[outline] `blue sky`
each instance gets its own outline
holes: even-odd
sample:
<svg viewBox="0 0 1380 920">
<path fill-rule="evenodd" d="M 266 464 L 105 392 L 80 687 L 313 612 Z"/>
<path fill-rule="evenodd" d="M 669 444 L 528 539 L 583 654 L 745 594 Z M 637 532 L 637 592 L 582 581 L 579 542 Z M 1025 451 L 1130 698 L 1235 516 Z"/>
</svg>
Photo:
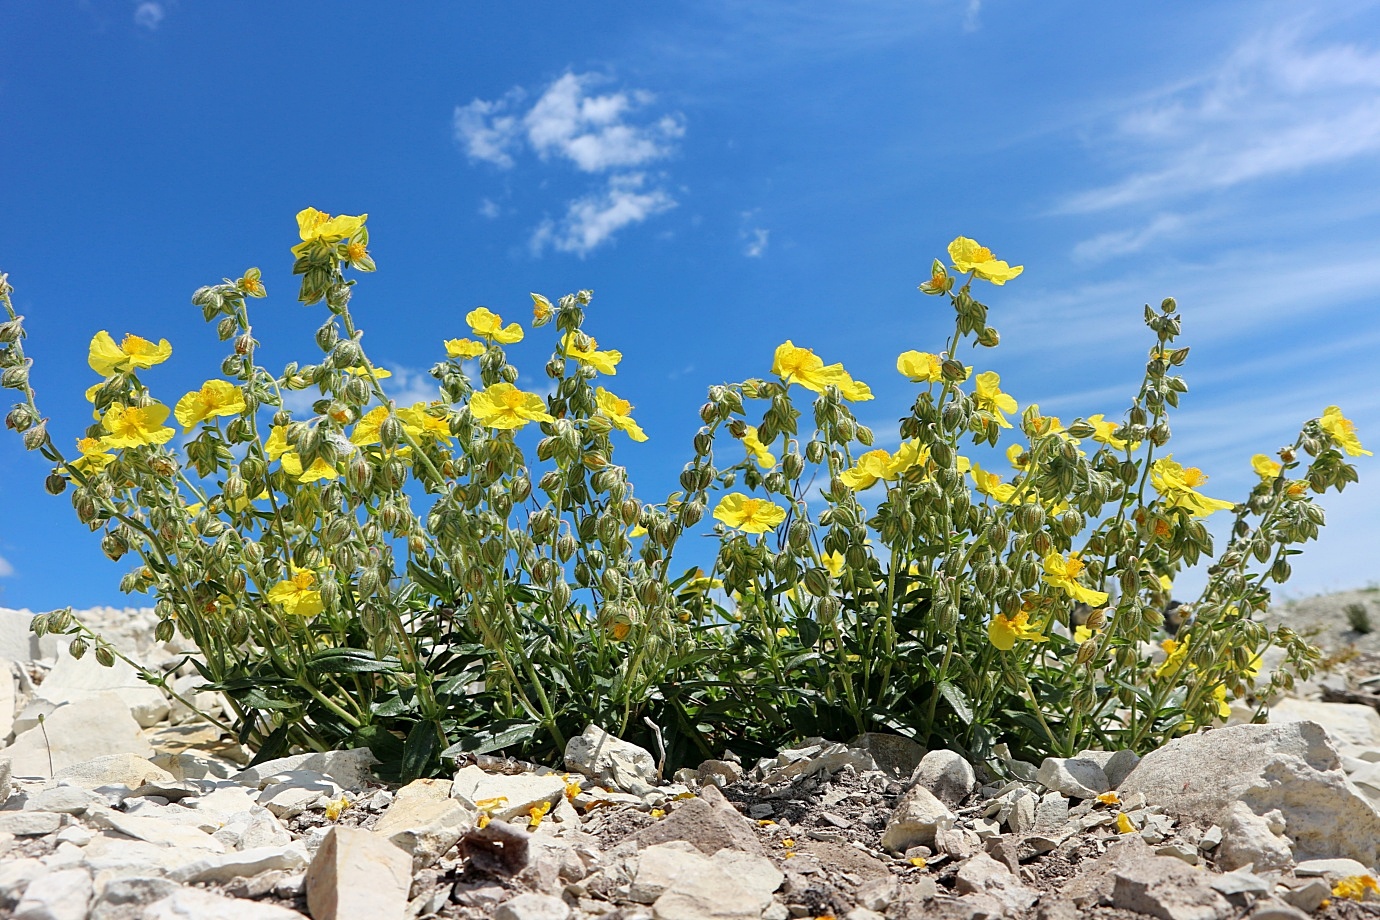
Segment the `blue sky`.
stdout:
<svg viewBox="0 0 1380 920">
<path fill-rule="evenodd" d="M 1018 399 L 1068 419 L 1099 412 L 1118 418 L 1139 380 L 1148 343 L 1140 309 L 1172 294 L 1182 306 L 1190 392 L 1173 424 L 1175 458 L 1205 469 L 1211 496 L 1239 498 L 1253 481 L 1247 459 L 1291 441 L 1299 423 L 1339 403 L 1373 449 L 1380 441 L 1380 8 L 1374 3 L 1169 2 L 1145 6 L 996 0 L 806 3 L 411 4 L 395 9 L 361 2 L 208 4 L 182 0 L 11 0 L 0 13 L 7 51 L 0 61 L 0 266 L 15 286 L 41 402 L 63 447 L 86 425 L 87 341 L 99 329 L 172 340 L 174 358 L 145 377 L 169 403 L 214 373 L 223 347 L 187 300 L 194 288 L 260 265 L 271 297 L 254 305 L 269 367 L 312 358 L 321 309 L 298 306 L 290 270 L 298 209 L 368 214 L 378 273 L 363 280 L 353 304 L 373 359 L 396 370 L 405 401 L 476 304 L 525 321 L 531 292 L 596 291 L 587 330 L 625 355 L 615 383 L 652 439 L 621 453 L 644 500 L 663 498 L 686 458 L 706 385 L 767 373 L 774 347 L 788 337 L 844 364 L 878 395 L 860 409 L 885 444 L 913 395 L 893 365 L 901 349 L 940 350 L 951 313 L 915 289 L 950 238 L 967 234 L 1027 269 L 1014 283 L 984 292 L 1004 344 L 979 358 Z M 39 608 L 125 603 L 116 586 L 125 566 L 108 563 L 65 501 L 43 493 L 44 464 L 7 431 L 0 439 L 0 606 Z M 1297 563 L 1289 595 L 1364 585 L 1380 577 L 1380 467 L 1362 457 L 1362 483 L 1324 501 L 1330 525 Z M 540 333 L 515 360 L 535 377 L 551 345 Z"/>
</svg>

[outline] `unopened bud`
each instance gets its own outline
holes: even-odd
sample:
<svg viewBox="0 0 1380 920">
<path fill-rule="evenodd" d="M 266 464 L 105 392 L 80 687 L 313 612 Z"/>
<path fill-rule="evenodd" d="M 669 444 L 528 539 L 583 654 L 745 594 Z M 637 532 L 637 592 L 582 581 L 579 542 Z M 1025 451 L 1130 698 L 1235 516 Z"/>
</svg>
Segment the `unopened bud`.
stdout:
<svg viewBox="0 0 1380 920">
<path fill-rule="evenodd" d="M 23 432 L 22 438 L 25 448 L 29 450 L 35 450 L 40 448 L 48 442 L 48 435 L 46 429 L 47 419 L 43 419 L 36 425 Z"/>
</svg>

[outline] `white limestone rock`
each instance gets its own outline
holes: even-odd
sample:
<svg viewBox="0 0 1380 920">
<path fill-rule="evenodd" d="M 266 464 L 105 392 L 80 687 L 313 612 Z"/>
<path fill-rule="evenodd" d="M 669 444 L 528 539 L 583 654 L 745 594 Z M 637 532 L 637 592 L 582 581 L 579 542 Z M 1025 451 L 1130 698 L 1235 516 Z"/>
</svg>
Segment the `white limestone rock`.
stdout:
<svg viewBox="0 0 1380 920">
<path fill-rule="evenodd" d="M 474 826 L 478 814 L 450 795 L 452 781 L 436 779 L 418 779 L 399 790 L 395 800 L 374 825 L 372 831 L 385 837 L 412 857 L 414 872 L 432 865 L 454 846 L 463 834 Z"/>
<path fill-rule="evenodd" d="M 37 878 L 28 885 L 12 916 L 16 920 L 86 920 L 93 892 L 93 882 L 90 874 L 85 868 L 71 868 L 47 873 Z"/>
<path fill-rule="evenodd" d="M 19 735 L 5 751 L 11 762 L 14 776 L 52 778 L 56 771 L 106 755 L 126 753 L 145 759 L 153 755 L 153 750 L 141 734 L 140 727 L 119 695 L 113 691 L 101 691 L 59 706 L 46 719 L 44 725 L 31 728 Z"/>
<path fill-rule="evenodd" d="M 114 692 L 124 701 L 130 713 L 143 729 L 157 724 L 169 714 L 168 698 L 157 688 L 142 681 L 133 667 L 120 658 L 116 658 L 110 667 L 102 666 L 92 654 L 76 659 L 64 651 L 58 657 L 52 669 L 35 692 L 35 699 L 46 700 L 58 704 L 78 701 L 97 693 Z"/>
<path fill-rule="evenodd" d="M 926 752 L 912 773 L 910 779 L 911 784 L 923 786 L 942 802 L 951 807 L 956 806 L 978 786 L 973 767 L 958 753 L 944 749 Z"/>
<path fill-rule="evenodd" d="M 1038 892 L 1022 884 L 1006 865 L 983 852 L 979 852 L 964 861 L 955 877 L 955 890 L 960 894 L 983 894 L 993 897 L 1012 913 L 1028 910 L 1040 898 Z"/>
<path fill-rule="evenodd" d="M 119 812 L 107 807 L 94 807 L 89 813 L 88 818 L 93 825 L 99 828 L 113 830 L 132 838 L 156 845 L 184 850 L 198 850 L 213 853 L 225 853 L 226 847 L 203 829 L 163 817 L 147 817 Z M 195 814 L 183 808 L 191 818 L 196 819 Z"/>
<path fill-rule="evenodd" d="M 567 743 L 564 755 L 565 767 L 577 771 L 603 785 L 630 793 L 640 795 L 650 791 L 659 778 L 655 759 L 647 750 L 614 737 L 592 723 L 578 736 L 572 737 Z"/>
<path fill-rule="evenodd" d="M 1366 705 L 1351 703 L 1333 703 L 1291 698 L 1280 699 L 1270 710 L 1270 723 L 1277 724 L 1306 721 L 1316 722 L 1324 727 L 1338 749 L 1347 745 L 1363 748 L 1380 747 L 1380 713 Z"/>
<path fill-rule="evenodd" d="M 322 807 L 341 795 L 342 789 L 325 774 L 309 770 L 296 770 L 277 774 L 269 778 L 269 784 L 265 785 L 259 795 L 258 803 L 280 818 L 287 819 L 311 808 Z"/>
<path fill-rule="evenodd" d="M 90 920 L 144 920 L 147 906 L 176 892 L 181 886 L 169 880 L 154 876 L 143 877 L 135 876 L 112 878 L 106 880 L 91 907 Z"/>
<path fill-rule="evenodd" d="M 194 859 L 167 872 L 168 877 L 176 881 L 193 884 L 203 882 L 227 882 L 236 877 L 249 878 L 272 870 L 295 871 L 307 866 L 307 853 L 299 841 L 284 847 L 264 847 L 212 855 Z"/>
<path fill-rule="evenodd" d="M 676 880 L 682 873 L 701 870 L 710 860 L 691 843 L 684 841 L 671 841 L 645 848 L 636 854 L 635 874 L 630 883 L 628 898 L 638 903 L 650 904 L 656 901 Z"/>
<path fill-rule="evenodd" d="M 58 832 L 63 823 L 64 815 L 50 812 L 34 811 L 19 811 L 17 812 L 0 812 L 0 832 L 11 834 L 20 837 L 36 837 Z"/>
<path fill-rule="evenodd" d="M 1226 870 L 1236 870 L 1249 865 L 1260 871 L 1282 870 L 1293 862 L 1292 842 L 1284 833 L 1286 823 L 1278 811 L 1269 813 L 1274 819 L 1256 815 L 1244 802 L 1234 802 L 1217 818 L 1222 828 L 1222 840 L 1217 850 L 1216 857 L 1219 865 Z"/>
<path fill-rule="evenodd" d="M 493 915 L 494 920 L 567 920 L 571 915 L 571 908 L 560 898 L 549 895 L 531 892 L 527 892 L 510 899 L 499 905 Z"/>
<path fill-rule="evenodd" d="M 934 846 L 936 830 L 952 828 L 956 815 L 924 785 L 916 785 L 904 794 L 898 803 L 880 841 L 881 848 L 895 852 L 902 852 L 914 846 Z"/>
<path fill-rule="evenodd" d="M 135 753 L 118 753 L 98 757 L 70 765 L 57 771 L 52 779 L 90 790 L 105 786 L 125 785 L 132 789 L 151 783 L 176 782 L 175 777 L 146 758 Z"/>
<path fill-rule="evenodd" d="M 272 781 L 276 775 L 290 772 L 307 771 L 323 774 L 340 787 L 358 792 L 363 790 L 369 783 L 377 783 L 369 768 L 378 762 L 368 747 L 347 750 L 302 754 L 271 760 L 244 770 L 232 777 L 236 783 L 261 789 Z"/>
<path fill-rule="evenodd" d="M 249 920 L 307 920 L 301 913 L 287 908 L 245 899 L 224 897 L 201 889 L 184 887 L 165 897 L 145 906 L 140 920 Z"/>
<path fill-rule="evenodd" d="M 1341 771 L 1338 756 L 1322 726 L 1310 721 L 1279 724 L 1231 726 L 1178 738 L 1146 756 L 1120 787 L 1122 799 L 1142 793 L 1149 804 L 1161 806 L 1166 813 L 1201 826 L 1217 823 L 1219 815 L 1238 799 L 1260 816 L 1278 808 L 1284 818 L 1298 858 L 1345 856 L 1373 866 L 1380 855 L 1380 813 Z"/>
<path fill-rule="evenodd" d="M 772 894 L 782 883 L 784 876 L 767 858 L 723 848 L 691 870 L 680 874 L 653 904 L 653 913 L 656 920 L 758 920 L 772 903 Z"/>
<path fill-rule="evenodd" d="M 474 765 L 469 765 L 456 772 L 450 795 L 460 800 L 470 808 L 475 808 L 478 801 L 494 802 L 489 811 L 492 818 L 506 820 L 529 813 L 531 809 L 545 803 L 554 806 L 565 794 L 565 783 L 561 776 L 553 773 L 549 774 L 524 773 L 515 775 L 491 774 Z"/>
<path fill-rule="evenodd" d="M 50 634 L 40 637 L 32 633 L 30 626 L 34 614 L 26 609 L 18 610 L 0 607 L 0 659 L 18 662 L 39 661 L 52 661 L 58 657 L 58 638 Z"/>
<path fill-rule="evenodd" d="M 1043 760 L 1036 780 L 1047 788 L 1072 798 L 1091 799 L 1108 791 L 1111 787 L 1109 780 L 1101 765 L 1090 759 L 1047 757 Z"/>
<path fill-rule="evenodd" d="M 308 906 L 314 920 L 403 920 L 407 906 L 411 883 L 411 856 L 381 836 L 360 828 L 334 826 L 325 837 L 307 870 L 305 882 Z"/>
</svg>

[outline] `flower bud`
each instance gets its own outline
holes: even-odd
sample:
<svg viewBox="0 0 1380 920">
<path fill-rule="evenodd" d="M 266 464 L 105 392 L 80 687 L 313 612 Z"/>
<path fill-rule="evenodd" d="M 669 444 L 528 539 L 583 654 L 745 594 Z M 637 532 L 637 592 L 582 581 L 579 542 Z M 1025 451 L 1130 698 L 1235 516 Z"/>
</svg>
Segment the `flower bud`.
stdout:
<svg viewBox="0 0 1380 920">
<path fill-rule="evenodd" d="M 707 431 L 702 430 L 694 436 L 693 442 L 693 446 L 697 456 L 703 457 L 708 455 L 712 449 L 713 443 L 713 436 Z"/>
<path fill-rule="evenodd" d="M 338 368 L 352 367 L 361 364 L 363 357 L 362 349 L 353 339 L 345 339 L 336 342 L 331 351 L 331 363 Z"/>
<path fill-rule="evenodd" d="M 806 459 L 811 463 L 816 464 L 820 463 L 824 460 L 827 448 L 823 441 L 812 440 L 806 444 L 805 451 Z"/>
<path fill-rule="evenodd" d="M 558 557 L 562 563 L 567 562 L 572 558 L 578 549 L 578 544 L 575 538 L 569 533 L 563 533 L 557 539 L 555 546 Z"/>
<path fill-rule="evenodd" d="M 17 316 L 14 318 L 0 323 L 0 344 L 11 344 L 17 342 L 24 337 L 24 333 L 22 325 L 23 316 Z"/>
<path fill-rule="evenodd" d="M 1044 510 L 1040 505 L 1032 503 L 1026 503 L 1018 506 L 1012 516 L 1013 522 L 1020 533 L 1033 533 L 1039 530 L 1044 524 L 1046 518 Z"/>
<path fill-rule="evenodd" d="M 23 432 L 22 439 L 25 448 L 29 450 L 35 450 L 44 446 L 49 441 L 46 429 L 47 419 L 43 419 L 36 425 Z"/>
<path fill-rule="evenodd" d="M 681 518 L 685 526 L 691 527 L 698 523 L 702 518 L 705 510 L 705 505 L 703 501 L 698 500 L 684 504 L 681 509 Z"/>
<path fill-rule="evenodd" d="M 29 378 L 29 371 L 27 362 L 23 365 L 7 368 L 0 374 L 0 387 L 16 389 L 21 389 L 27 386 Z"/>
<path fill-rule="evenodd" d="M 13 407 L 6 417 L 6 427 L 22 433 L 32 426 L 37 419 L 33 413 L 26 405 L 18 404 Z"/>
<path fill-rule="evenodd" d="M 340 339 L 340 332 L 334 317 L 332 317 L 318 329 L 315 334 L 316 342 L 323 352 L 330 353 Z"/>
<path fill-rule="evenodd" d="M 976 340 L 978 344 L 984 347 L 996 347 L 1000 341 L 1000 333 L 994 328 L 989 326 L 985 326 L 977 332 Z"/>
</svg>

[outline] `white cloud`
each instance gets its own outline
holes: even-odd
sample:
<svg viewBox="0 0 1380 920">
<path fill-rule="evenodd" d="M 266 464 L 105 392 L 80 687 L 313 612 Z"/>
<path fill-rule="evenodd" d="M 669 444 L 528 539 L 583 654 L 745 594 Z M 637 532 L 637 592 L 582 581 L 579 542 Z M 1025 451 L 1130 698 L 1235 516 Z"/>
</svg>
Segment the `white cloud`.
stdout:
<svg viewBox="0 0 1380 920">
<path fill-rule="evenodd" d="M 982 0 L 967 0 L 965 5 L 963 26 L 964 32 L 972 32 L 977 31 L 980 27 L 980 13 Z"/>
<path fill-rule="evenodd" d="M 1108 232 L 1078 243 L 1072 251 L 1072 257 L 1078 261 L 1090 262 L 1138 252 L 1151 242 L 1171 234 L 1183 227 L 1184 221 L 1182 217 L 1172 214 L 1164 214 L 1156 217 L 1147 225 L 1140 229 Z"/>
<path fill-rule="evenodd" d="M 516 116 L 501 113 L 522 99 L 521 89 L 512 91 L 501 99 L 492 102 L 476 99 L 464 106 L 457 106 L 454 112 L 453 121 L 456 139 L 462 145 L 470 159 L 490 162 L 502 168 L 510 168 L 515 164 L 509 152 L 520 143 L 519 124 Z"/>
<path fill-rule="evenodd" d="M 646 179 L 642 172 L 610 176 L 606 188 L 570 202 L 564 217 L 559 223 L 548 219 L 534 231 L 529 245 L 534 255 L 540 255 L 548 245 L 561 252 L 573 253 L 582 257 L 609 240 L 617 231 L 675 207 L 676 203 L 663 189 L 646 186 Z"/>
<path fill-rule="evenodd" d="M 751 258 L 759 258 L 763 256 L 768 246 L 770 230 L 762 228 L 754 228 L 750 231 L 746 231 L 742 234 L 746 241 L 744 249 L 744 255 Z"/>
<path fill-rule="evenodd" d="M 608 79 L 597 74 L 568 72 L 550 83 L 527 107 L 528 92 L 518 86 L 496 101 L 477 99 L 454 110 L 455 137 L 471 161 L 488 162 L 502 169 L 513 169 L 521 152 L 528 151 L 543 163 L 557 161 L 571 165 L 580 173 L 608 176 L 604 183 L 567 202 L 565 216 L 558 221 L 547 219 L 534 229 L 529 240 L 531 253 L 538 256 L 549 248 L 582 257 L 613 238 L 614 233 L 675 207 L 675 198 L 659 180 L 636 168 L 671 156 L 686 130 L 681 114 L 650 111 L 656 97 L 642 89 L 625 89 L 598 95 L 592 91 Z M 490 220 L 500 215 L 502 209 L 487 197 L 481 202 L 479 213 Z"/>
<path fill-rule="evenodd" d="M 144 0 L 144 2 L 138 2 L 133 13 L 134 22 L 139 26 L 152 31 L 156 30 L 166 17 L 167 13 L 166 7 L 163 3 Z"/>
<path fill-rule="evenodd" d="M 684 128 L 679 116 L 666 115 L 640 127 L 624 120 L 633 110 L 648 105 L 655 98 L 645 91 L 621 92 L 600 96 L 589 95 L 587 90 L 602 80 L 595 75 L 567 73 L 551 84 L 523 119 L 528 141 L 536 153 L 544 159 L 554 155 L 566 158 L 582 171 L 593 173 L 619 168 L 636 167 L 669 155 L 673 151 L 672 142 L 683 136 Z"/>
<path fill-rule="evenodd" d="M 385 393 L 398 407 L 406 407 L 418 402 L 430 402 L 440 399 L 439 383 L 426 371 L 380 361 L 374 365 L 390 371 L 392 376 L 381 381 L 381 385 Z M 283 392 L 283 407 L 292 413 L 295 419 L 304 420 L 313 416 L 312 404 L 324 397 L 320 390 L 314 386 L 301 390 Z"/>
<path fill-rule="evenodd" d="M 506 169 L 514 167 L 514 155 L 524 144 L 541 159 L 562 158 L 588 174 L 641 166 L 674 153 L 674 143 L 686 133 L 680 114 L 663 114 L 637 124 L 632 116 L 653 104 L 655 96 L 641 89 L 592 96 L 590 90 L 606 79 L 594 74 L 567 73 L 550 84 L 524 113 L 519 110 L 528 93 L 518 87 L 494 102 L 478 99 L 454 109 L 455 136 L 471 159 L 489 162 Z"/>
<path fill-rule="evenodd" d="M 1135 164 L 1132 171 L 1107 185 L 1077 193 L 1062 204 L 1066 212 L 1090 212 L 1191 196 L 1380 154 L 1380 50 L 1349 43 L 1313 43 L 1308 22 L 1301 20 L 1278 25 L 1244 40 L 1212 70 L 1163 89 L 1118 116 L 1098 137 L 1108 138 L 1106 156 Z"/>
<path fill-rule="evenodd" d="M 7 561 L 4 557 L 0 556 L 0 578 L 9 577 L 15 575 L 15 570 L 12 564 Z"/>
</svg>

